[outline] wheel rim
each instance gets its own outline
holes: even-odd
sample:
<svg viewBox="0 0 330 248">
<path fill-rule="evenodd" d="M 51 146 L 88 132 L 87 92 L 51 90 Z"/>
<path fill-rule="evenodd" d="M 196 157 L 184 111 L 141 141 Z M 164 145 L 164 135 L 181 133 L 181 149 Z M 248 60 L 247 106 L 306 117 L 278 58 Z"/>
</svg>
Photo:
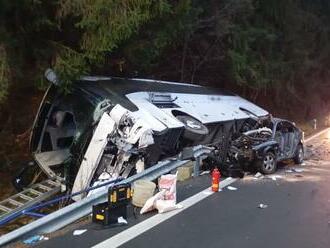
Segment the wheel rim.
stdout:
<svg viewBox="0 0 330 248">
<path fill-rule="evenodd" d="M 275 162 L 274 157 L 270 155 L 266 155 L 264 158 L 263 163 L 264 169 L 268 171 L 272 171 L 275 167 Z"/>
<path fill-rule="evenodd" d="M 201 129 L 201 126 L 198 122 L 190 120 L 187 120 L 185 124 L 189 127 L 193 129 Z"/>
</svg>

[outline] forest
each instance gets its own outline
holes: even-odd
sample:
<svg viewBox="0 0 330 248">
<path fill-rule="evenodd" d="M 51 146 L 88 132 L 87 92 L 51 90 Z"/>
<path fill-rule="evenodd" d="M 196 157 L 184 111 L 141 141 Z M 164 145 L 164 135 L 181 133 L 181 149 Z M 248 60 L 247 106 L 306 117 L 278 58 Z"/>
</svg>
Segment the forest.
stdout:
<svg viewBox="0 0 330 248">
<path fill-rule="evenodd" d="M 264 107 L 277 116 L 288 118 L 298 122 L 303 122 L 328 114 L 330 87 L 330 2 L 326 0 L 213 0 L 206 1 L 188 0 L 0 0 L 0 137 L 2 141 L 0 147 L 1 170 L 9 169 L 15 160 L 28 157 L 27 147 L 29 134 L 38 105 L 48 84 L 44 77 L 44 71 L 48 68 L 54 69 L 62 82 L 62 91 L 69 92 L 73 81 L 83 75 L 99 75 L 149 78 L 199 84 L 230 90 Z"/>
</svg>

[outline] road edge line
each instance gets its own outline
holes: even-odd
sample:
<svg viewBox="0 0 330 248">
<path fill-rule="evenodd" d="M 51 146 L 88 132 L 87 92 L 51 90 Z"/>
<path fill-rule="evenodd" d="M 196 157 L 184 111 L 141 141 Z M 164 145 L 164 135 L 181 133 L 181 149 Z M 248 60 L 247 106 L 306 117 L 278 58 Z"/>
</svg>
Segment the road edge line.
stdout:
<svg viewBox="0 0 330 248">
<path fill-rule="evenodd" d="M 330 127 L 329 127 L 321 131 L 319 131 L 319 132 L 304 140 L 304 143 L 307 143 L 314 139 L 330 130 Z"/>
</svg>

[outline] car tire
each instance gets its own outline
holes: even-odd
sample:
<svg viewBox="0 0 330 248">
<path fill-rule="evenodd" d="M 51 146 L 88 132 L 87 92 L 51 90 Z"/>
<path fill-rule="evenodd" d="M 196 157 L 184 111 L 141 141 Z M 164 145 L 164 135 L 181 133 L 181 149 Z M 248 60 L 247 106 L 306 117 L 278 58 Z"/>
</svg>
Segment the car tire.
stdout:
<svg viewBox="0 0 330 248">
<path fill-rule="evenodd" d="M 208 128 L 201 122 L 198 120 L 190 116 L 186 115 L 179 115 L 175 117 L 179 120 L 179 121 L 183 123 L 185 127 L 185 131 L 184 132 L 183 137 L 190 140 L 194 140 L 198 139 L 203 136 L 207 135 L 209 132 Z"/>
<path fill-rule="evenodd" d="M 304 150 L 302 144 L 298 144 L 295 154 L 294 161 L 296 164 L 300 164 L 303 163 L 304 157 Z"/>
<path fill-rule="evenodd" d="M 266 174 L 270 174 L 274 173 L 277 169 L 277 162 L 275 154 L 272 152 L 266 152 L 260 161 L 258 161 L 258 168 L 261 173 Z"/>
</svg>

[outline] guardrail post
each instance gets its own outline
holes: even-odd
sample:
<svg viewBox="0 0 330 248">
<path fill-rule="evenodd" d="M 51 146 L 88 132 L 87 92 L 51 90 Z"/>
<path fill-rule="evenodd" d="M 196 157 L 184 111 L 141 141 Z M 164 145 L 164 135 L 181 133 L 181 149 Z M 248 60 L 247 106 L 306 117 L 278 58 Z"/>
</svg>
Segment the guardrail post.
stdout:
<svg viewBox="0 0 330 248">
<path fill-rule="evenodd" d="M 305 141 L 305 132 L 302 132 L 302 139 L 304 143 Z"/>
<path fill-rule="evenodd" d="M 199 174 L 199 170 L 201 163 L 201 156 L 199 156 L 195 158 L 194 169 L 194 177 L 195 177 L 199 176 L 200 172 Z"/>
<path fill-rule="evenodd" d="M 317 120 L 315 119 L 313 119 L 313 127 L 315 131 L 317 128 Z"/>
</svg>

